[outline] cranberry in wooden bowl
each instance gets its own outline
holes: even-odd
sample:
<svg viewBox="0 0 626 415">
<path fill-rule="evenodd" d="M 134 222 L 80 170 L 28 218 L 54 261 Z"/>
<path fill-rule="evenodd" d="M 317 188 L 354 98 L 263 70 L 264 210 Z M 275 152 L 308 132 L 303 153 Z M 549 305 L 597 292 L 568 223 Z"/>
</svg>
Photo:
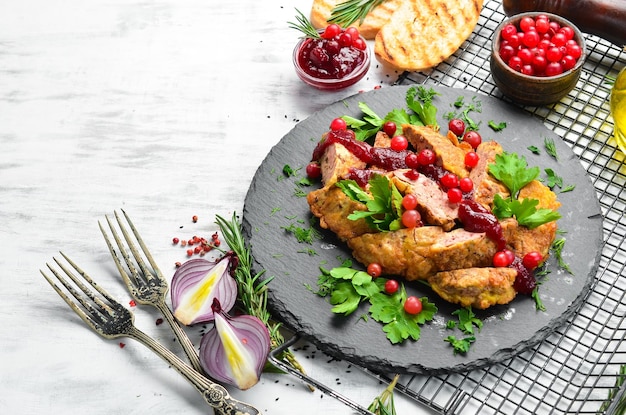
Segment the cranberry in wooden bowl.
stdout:
<svg viewBox="0 0 626 415">
<path fill-rule="evenodd" d="M 365 40 L 355 28 L 342 29 L 336 25 L 330 25 L 326 29 L 317 31 L 320 37 L 306 37 L 300 40 L 293 51 L 293 63 L 297 74 L 302 81 L 314 87 L 324 90 L 338 90 L 353 85 L 365 76 L 370 66 L 370 53 Z"/>
<path fill-rule="evenodd" d="M 586 56 L 586 48 L 584 39 L 580 30 L 567 20 L 556 15 L 543 12 L 529 12 L 516 15 L 504 21 L 494 30 L 490 63 L 492 78 L 499 89 L 504 95 L 521 104 L 537 106 L 557 102 L 567 95 L 576 85 Z"/>
</svg>

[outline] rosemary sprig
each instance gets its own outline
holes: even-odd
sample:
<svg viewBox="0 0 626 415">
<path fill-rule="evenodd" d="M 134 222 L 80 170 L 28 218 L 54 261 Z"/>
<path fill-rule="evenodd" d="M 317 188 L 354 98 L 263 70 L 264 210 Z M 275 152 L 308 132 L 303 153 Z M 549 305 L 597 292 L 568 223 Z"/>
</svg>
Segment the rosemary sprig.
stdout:
<svg viewBox="0 0 626 415">
<path fill-rule="evenodd" d="M 367 410 L 377 415 L 396 415 L 396 412 L 393 394 L 395 386 L 399 378 L 399 374 L 396 374 L 392 381 L 382 393 L 373 400 Z"/>
<path fill-rule="evenodd" d="M 230 221 L 216 214 L 216 222 L 229 248 L 237 255 L 239 262 L 234 272 L 234 277 L 238 284 L 238 296 L 244 312 L 257 317 L 266 325 L 269 330 L 272 348 L 276 348 L 285 342 L 280 330 L 280 324 L 271 319 L 271 315 L 267 309 L 267 300 L 268 284 L 272 278 L 260 280 L 264 270 L 254 275 L 252 268 L 252 256 L 243 236 L 241 226 L 236 214 L 234 213 Z M 302 373 L 305 371 L 288 348 L 282 354 L 280 358 Z"/>
<path fill-rule="evenodd" d="M 296 16 L 297 23 L 291 22 L 287 22 L 290 28 L 297 30 L 303 33 L 305 38 L 311 38 L 316 39 L 321 37 L 318 31 L 312 25 L 307 17 L 300 11 L 296 8 L 297 15 Z"/>
<path fill-rule="evenodd" d="M 386 1 L 387 0 L 347 0 L 337 5 L 331 12 L 331 15 L 328 22 L 337 24 L 343 27 L 347 27 L 358 21 L 361 25 L 368 13 Z"/>
<path fill-rule="evenodd" d="M 614 387 L 610 390 L 606 401 L 604 402 L 599 411 L 598 414 L 603 414 L 607 411 L 610 406 L 612 402 L 616 398 L 619 393 L 620 389 L 624 383 L 626 378 L 626 365 L 620 365 L 619 373 L 616 378 Z M 615 413 L 621 415 L 626 413 L 626 397 L 621 396 L 619 402 L 617 403 Z"/>
</svg>

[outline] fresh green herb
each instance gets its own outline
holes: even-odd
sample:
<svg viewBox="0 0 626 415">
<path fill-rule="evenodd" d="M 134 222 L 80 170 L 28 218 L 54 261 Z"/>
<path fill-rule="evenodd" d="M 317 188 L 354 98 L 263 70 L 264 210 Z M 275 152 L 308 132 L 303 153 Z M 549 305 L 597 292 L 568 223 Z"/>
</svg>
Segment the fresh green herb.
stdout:
<svg viewBox="0 0 626 415">
<path fill-rule="evenodd" d="M 488 121 L 488 124 L 491 129 L 497 132 L 501 131 L 507 127 L 507 123 L 505 122 L 501 122 L 497 123 L 492 120 Z"/>
<path fill-rule="evenodd" d="M 531 294 L 531 296 L 535 302 L 535 306 L 536 310 L 541 311 L 546 311 L 546 308 L 539 296 L 539 286 L 535 286 Z"/>
<path fill-rule="evenodd" d="M 427 89 L 421 85 L 417 87 L 412 87 L 407 90 L 406 99 L 407 106 L 416 114 L 425 126 L 431 126 L 436 130 L 440 129 L 436 119 L 437 108 L 432 103 L 435 96 L 440 95 L 433 88 Z"/>
<path fill-rule="evenodd" d="M 396 415 L 396 412 L 394 400 L 394 389 L 399 379 L 399 374 L 396 374 L 393 379 L 383 392 L 378 396 L 374 400 L 368 407 L 368 411 L 369 411 L 376 415 Z"/>
<path fill-rule="evenodd" d="M 291 22 L 287 22 L 290 28 L 300 31 L 303 35 L 302 38 L 311 38 L 316 39 L 321 37 L 318 31 L 312 25 L 308 18 L 300 11 L 296 8 L 297 15 L 296 16 L 297 23 Z"/>
<path fill-rule="evenodd" d="M 494 202 L 493 213 L 500 219 L 515 217 L 519 224 L 528 228 L 533 229 L 545 223 L 557 220 L 562 217 L 559 213 L 553 210 L 544 208 L 537 209 L 539 201 L 536 199 L 525 198 L 521 200 L 515 199 L 505 199 L 497 193 L 494 197 Z"/>
<path fill-rule="evenodd" d="M 547 176 L 546 186 L 548 186 L 551 190 L 556 186 L 560 187 L 559 188 L 563 187 L 563 178 L 559 176 L 555 173 L 553 169 L 549 168 L 544 169 L 544 170 Z"/>
<path fill-rule="evenodd" d="M 530 146 L 526 148 L 532 153 L 538 155 L 540 154 L 540 152 L 539 148 L 533 145 Z"/>
<path fill-rule="evenodd" d="M 389 295 L 381 291 L 371 296 L 369 299 L 371 305 L 370 310 L 370 314 L 374 320 L 383 323 L 383 331 L 387 333 L 387 337 L 393 344 L 400 343 L 409 338 L 416 340 L 420 339 L 421 331 L 420 326 L 433 319 L 438 308 L 425 297 L 420 298 L 423 308 L 421 312 L 415 315 L 408 314 L 404 309 L 404 303 L 407 297 L 406 291 L 403 284 L 394 295 Z"/>
<path fill-rule="evenodd" d="M 510 193 L 510 197 L 506 199 L 497 193 L 494 197 L 494 204 L 493 213 L 500 219 L 515 217 L 520 225 L 525 226 L 531 229 L 545 223 L 557 220 L 562 216 L 559 213 L 550 209 L 537 209 L 539 202 L 537 199 L 526 198 L 522 200 L 518 200 L 519 193 L 522 188 L 537 178 L 540 172 L 538 167 L 529 168 L 524 157 L 521 157 L 514 153 L 503 152 L 503 153 L 496 155 L 495 162 L 489 165 L 489 171 L 509 189 Z"/>
<path fill-rule="evenodd" d="M 405 312 L 403 307 L 407 294 L 403 284 L 394 295 L 389 295 L 384 292 L 384 286 L 386 279 L 381 277 L 374 279 L 366 272 L 350 268 L 350 262 L 345 262 L 342 266 L 327 270 L 320 268 L 322 274 L 318 279 L 318 290 L 317 294 L 324 297 L 328 296 L 334 313 L 348 315 L 356 311 L 360 305 L 367 301 L 370 303 L 369 316 L 375 320 L 383 324 L 383 330 L 391 343 L 396 344 L 408 339 L 418 340 L 421 332 L 420 326 L 431 320 L 438 308 L 425 297 L 421 298 L 423 310 L 414 316 Z"/>
<path fill-rule="evenodd" d="M 335 23 L 343 27 L 347 27 L 354 23 L 359 22 L 361 25 L 368 13 L 387 0 L 347 0 L 340 3 L 333 8 L 331 12 L 331 15 L 328 21 L 330 23 Z"/>
<path fill-rule="evenodd" d="M 529 183 L 536 179 L 540 173 L 540 169 L 536 167 L 529 168 L 525 158 L 513 153 L 504 152 L 495 156 L 495 163 L 489 165 L 489 172 L 506 186 L 509 190 L 511 194 L 511 198 L 516 198 L 520 190 Z"/>
<path fill-rule="evenodd" d="M 365 219 L 369 226 L 373 229 L 380 231 L 387 231 L 400 229 L 401 225 L 400 217 L 402 196 L 396 187 L 386 176 L 380 175 L 375 175 L 368 181 L 370 194 L 364 190 L 353 180 L 342 180 L 335 183 L 351 200 L 365 204 L 367 210 L 363 211 L 357 210 L 348 215 L 348 219 L 353 220 Z"/>
<path fill-rule="evenodd" d="M 444 341 L 449 342 L 452 346 L 454 350 L 454 354 L 464 354 L 468 352 L 470 348 L 472 343 L 476 340 L 475 336 L 469 336 L 459 339 L 452 335 L 451 335 L 444 339 Z"/>
<path fill-rule="evenodd" d="M 599 414 L 605 414 L 611 405 L 611 404 L 617 397 L 622 387 L 626 381 L 626 365 L 622 364 L 619 369 L 619 373 L 617 374 L 613 388 L 610 389 L 606 401 L 604 401 L 598 413 Z M 618 403 L 616 404 L 615 413 L 622 415 L 626 413 L 626 395 L 622 395 L 620 398 Z"/>
<path fill-rule="evenodd" d="M 346 122 L 347 126 L 355 132 L 355 138 L 360 141 L 365 141 L 376 134 L 381 128 L 385 121 L 381 118 L 364 102 L 359 102 L 358 105 L 363 114 L 364 114 L 361 120 L 347 115 L 341 116 Z"/>
<path fill-rule="evenodd" d="M 459 95 L 453 104 L 454 107 L 458 108 L 462 108 L 464 104 L 464 97 Z"/>
<path fill-rule="evenodd" d="M 233 275 L 238 284 L 238 298 L 244 313 L 255 316 L 261 320 L 268 328 L 273 349 L 283 344 L 284 339 L 280 331 L 280 324 L 273 320 L 267 308 L 268 285 L 273 278 L 260 279 L 264 271 L 255 274 L 252 269 L 253 258 L 251 252 L 244 239 L 240 221 L 234 212 L 230 221 L 216 214 L 216 222 L 228 246 L 237 256 L 239 262 Z M 290 349 L 286 349 L 278 357 L 302 373 L 306 373 Z"/>
<path fill-rule="evenodd" d="M 300 186 L 296 186 L 294 190 L 293 196 L 301 198 L 306 197 L 307 197 L 307 192 L 303 190 Z"/>
<path fill-rule="evenodd" d="M 288 227 L 284 227 L 285 231 L 289 232 L 295 236 L 297 241 L 301 243 L 305 243 L 312 244 L 314 240 L 319 239 L 321 236 L 319 232 L 315 228 L 311 227 L 307 228 L 303 228 L 292 223 Z"/>
<path fill-rule="evenodd" d="M 287 165 L 284 165 L 282 170 L 283 174 L 287 177 L 291 177 L 297 174 L 297 170 L 294 170 L 290 165 L 286 164 Z"/>
<path fill-rule="evenodd" d="M 568 273 L 573 274 L 570 267 L 565 261 L 562 256 L 562 252 L 566 241 L 565 238 L 559 238 L 554 240 L 550 249 L 554 254 L 560 267 L 568 272 Z"/>
<path fill-rule="evenodd" d="M 450 120 L 456 118 L 462 119 L 465 122 L 467 131 L 478 131 L 479 129 L 480 123 L 476 123 L 470 116 L 469 113 L 473 111 L 478 112 L 482 112 L 482 105 L 481 101 L 474 96 L 470 103 L 466 103 L 464 96 L 459 96 L 456 100 L 452 105 L 458 109 L 462 109 L 460 112 L 456 111 L 452 111 L 445 114 L 444 117 L 445 119 Z"/>
<path fill-rule="evenodd" d="M 550 138 L 546 137 L 545 139 L 544 137 L 544 145 L 547 153 L 556 160 L 558 160 L 558 158 L 556 146 L 554 140 Z"/>
<path fill-rule="evenodd" d="M 561 189 L 561 193 L 564 193 L 569 192 L 574 190 L 576 186 L 574 185 L 567 185 Z"/>
<path fill-rule="evenodd" d="M 452 314 L 458 317 L 458 327 L 464 334 L 473 335 L 475 326 L 479 331 L 482 329 L 483 323 L 481 320 L 476 317 L 471 307 L 469 306 L 455 310 Z"/>
</svg>

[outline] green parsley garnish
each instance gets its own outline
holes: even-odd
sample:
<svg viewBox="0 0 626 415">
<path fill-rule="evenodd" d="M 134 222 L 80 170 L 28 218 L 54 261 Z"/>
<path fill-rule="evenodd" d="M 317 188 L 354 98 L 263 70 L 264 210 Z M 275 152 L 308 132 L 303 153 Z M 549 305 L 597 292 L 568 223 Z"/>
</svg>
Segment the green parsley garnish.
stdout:
<svg viewBox="0 0 626 415">
<path fill-rule="evenodd" d="M 403 283 L 395 294 L 390 295 L 385 293 L 384 286 L 387 280 L 381 277 L 374 279 L 366 272 L 351 268 L 351 261 L 347 260 L 339 267 L 328 270 L 320 268 L 322 274 L 318 278 L 318 289 L 317 294 L 324 297 L 328 296 L 331 304 L 333 313 L 348 315 L 356 311 L 361 304 L 369 301 L 369 317 L 383 324 L 383 330 L 386 334 L 387 339 L 394 345 L 407 339 L 418 340 L 421 334 L 420 326 L 433 319 L 438 308 L 425 297 L 421 298 L 423 310 L 415 315 L 408 314 L 404 309 L 407 294 Z"/>
<path fill-rule="evenodd" d="M 454 355 L 459 353 L 463 354 L 468 352 L 472 343 L 476 340 L 475 336 L 467 336 L 460 339 L 455 336 L 451 335 L 444 339 L 444 341 L 449 342 L 452 346 L 454 350 Z"/>
<path fill-rule="evenodd" d="M 526 148 L 532 153 L 538 155 L 540 154 L 540 152 L 539 148 L 533 145 L 530 146 Z"/>
<path fill-rule="evenodd" d="M 378 175 L 374 175 L 369 181 L 369 193 L 365 191 L 353 180 L 342 180 L 335 183 L 351 200 L 365 204 L 367 210 L 363 211 L 357 210 L 348 215 L 348 219 L 353 220 L 365 219 L 369 226 L 374 229 L 380 231 L 388 231 L 400 229 L 401 225 L 400 219 L 402 195 L 391 181 L 386 176 Z"/>
<path fill-rule="evenodd" d="M 356 140 L 365 141 L 376 134 L 386 122 L 392 121 L 397 125 L 396 135 L 402 134 L 402 125 L 409 124 L 421 126 L 430 126 L 438 131 L 439 127 L 436 118 L 437 109 L 432 102 L 435 96 L 439 95 L 433 88 L 427 89 L 422 86 L 408 88 L 405 99 L 409 110 L 396 108 L 391 111 L 383 118 L 378 115 L 365 102 L 359 102 L 358 105 L 363 114 L 361 119 L 345 115 L 341 117 L 346 121 L 347 126 L 354 131 Z"/>
<path fill-rule="evenodd" d="M 563 178 L 555 173 L 553 169 L 549 168 L 544 169 L 544 170 L 547 176 L 546 186 L 547 186 L 551 189 L 552 189 L 556 186 L 560 187 L 559 188 L 563 187 Z"/>
<path fill-rule="evenodd" d="M 521 189 L 539 176 L 540 171 L 538 167 L 529 168 L 524 157 L 521 157 L 514 153 L 504 152 L 495 156 L 495 163 L 489 165 L 489 172 L 504 184 L 510 190 L 510 197 L 506 199 L 498 194 L 495 195 L 493 213 L 500 219 L 515 217 L 519 224 L 527 227 L 531 229 L 543 224 L 559 219 L 562 216 L 557 212 L 550 209 L 537 209 L 538 200 L 529 198 L 518 200 L 518 196 Z"/>
<path fill-rule="evenodd" d="M 466 307 L 455 310 L 452 314 L 458 317 L 458 323 L 457 327 L 465 334 L 473 335 L 475 326 L 479 331 L 482 329 L 483 323 L 480 319 L 477 318 L 472 309 L 471 306 Z"/>
<path fill-rule="evenodd" d="M 491 120 L 488 122 L 489 127 L 496 132 L 501 131 L 506 128 L 507 124 L 506 122 L 502 122 L 496 123 L 495 121 Z"/>
<path fill-rule="evenodd" d="M 304 228 L 292 223 L 288 227 L 284 227 L 285 231 L 289 232 L 295 236 L 297 241 L 301 243 L 305 243 L 312 244 L 314 240 L 319 239 L 321 236 L 319 232 L 314 228 L 310 227 L 308 228 Z"/>
</svg>

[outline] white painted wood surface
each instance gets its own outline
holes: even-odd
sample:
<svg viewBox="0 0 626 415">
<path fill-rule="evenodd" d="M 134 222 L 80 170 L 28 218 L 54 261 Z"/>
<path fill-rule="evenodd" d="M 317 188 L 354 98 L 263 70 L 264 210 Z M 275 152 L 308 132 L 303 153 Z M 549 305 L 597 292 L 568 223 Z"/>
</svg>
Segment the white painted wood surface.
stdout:
<svg viewBox="0 0 626 415">
<path fill-rule="evenodd" d="M 131 300 L 118 277 L 96 223 L 120 207 L 129 212 L 165 273 L 172 275 L 175 261 L 185 261 L 185 250 L 171 246 L 171 237 L 209 236 L 216 228 L 213 215 L 240 212 L 250 180 L 270 148 L 297 123 L 325 105 L 360 91 L 391 84 L 398 74 L 384 71 L 374 62 L 368 77 L 350 89 L 335 93 L 321 92 L 301 83 L 292 68 L 291 53 L 299 35 L 285 23 L 295 18 L 295 7 L 308 13 L 310 0 L 288 2 L 243 0 L 215 1 L 129 1 L 25 0 L 0 2 L 0 317 L 0 414 L 204 414 L 212 412 L 192 387 L 150 351 L 132 340 L 108 342 L 87 329 L 38 273 L 60 250 L 69 255 L 124 304 Z M 265 414 L 317 414 L 352 413 L 348 407 L 318 391 L 311 392 L 289 375 L 267 375 L 249 392 L 232 391 L 234 395 L 257 406 Z M 365 406 L 384 388 L 378 381 L 345 364 L 331 361 L 311 346 L 298 353 L 310 374 Z M 136 307 L 136 324 L 182 355 L 166 325 L 156 326 L 156 310 Z M 397 397 L 400 414 L 420 413 L 419 404 Z M 199 215 L 199 222 L 193 225 L 191 215 Z"/>
</svg>

